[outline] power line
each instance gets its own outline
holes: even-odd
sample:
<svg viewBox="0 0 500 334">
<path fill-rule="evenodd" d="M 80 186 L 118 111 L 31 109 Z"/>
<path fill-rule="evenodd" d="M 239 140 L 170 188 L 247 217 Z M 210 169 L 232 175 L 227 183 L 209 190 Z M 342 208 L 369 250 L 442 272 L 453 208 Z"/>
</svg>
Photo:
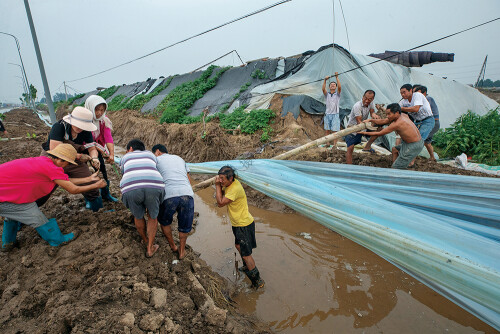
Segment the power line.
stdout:
<svg viewBox="0 0 500 334">
<path fill-rule="evenodd" d="M 213 63 L 218 60 L 219 60 L 232 53 L 236 53 L 238 57 L 243 65 L 245 64 L 242 60 L 240 56 L 236 50 L 233 50 L 213 60 L 208 63 L 205 64 L 190 72 L 191 73 L 195 72 Z"/>
<path fill-rule="evenodd" d="M 228 25 L 238 21 L 260 13 L 268 10 L 272 8 L 293 0 L 283 0 L 268 6 L 245 15 L 227 22 L 205 31 L 184 39 L 152 52 L 142 56 L 112 67 L 102 71 L 80 78 L 67 81 L 65 82 L 73 82 L 81 80 L 95 76 L 112 70 L 131 63 L 147 57 L 187 41 L 200 36 Z"/>
<path fill-rule="evenodd" d="M 339 0 L 341 11 L 342 14 L 345 27 L 347 39 L 349 52 L 352 60 L 352 58 L 350 44 L 348 33 L 348 31 L 346 21 L 344 14 L 342 5 L 341 0 Z"/>
</svg>

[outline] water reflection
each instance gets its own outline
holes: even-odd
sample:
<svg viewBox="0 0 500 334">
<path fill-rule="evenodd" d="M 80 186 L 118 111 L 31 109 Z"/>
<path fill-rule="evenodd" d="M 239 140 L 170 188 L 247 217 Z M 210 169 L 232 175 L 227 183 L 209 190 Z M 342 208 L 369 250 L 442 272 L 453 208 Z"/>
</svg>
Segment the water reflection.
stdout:
<svg viewBox="0 0 500 334">
<path fill-rule="evenodd" d="M 330 333 L 334 328 L 336 332 L 400 332 L 401 328 L 411 324 L 404 332 L 411 333 L 442 333 L 446 328 L 458 333 L 470 333 L 475 331 L 469 326 L 488 331 L 489 327 L 469 314 L 373 253 L 323 226 L 300 215 L 270 212 L 250 206 L 251 212 L 255 218 L 258 249 L 254 249 L 254 257 L 266 284 L 264 290 L 255 292 L 249 289 L 249 281 L 235 272 L 234 240 L 227 218 L 227 211 L 214 206 L 213 190 L 207 189 L 196 194 L 195 209 L 200 215 L 196 233 L 187 240 L 217 272 L 240 287 L 241 292 L 234 299 L 245 312 L 253 313 L 270 324 L 277 331 L 285 333 Z M 312 239 L 305 239 L 301 232 L 308 232 Z M 413 310 L 421 310 L 418 316 Z"/>
</svg>

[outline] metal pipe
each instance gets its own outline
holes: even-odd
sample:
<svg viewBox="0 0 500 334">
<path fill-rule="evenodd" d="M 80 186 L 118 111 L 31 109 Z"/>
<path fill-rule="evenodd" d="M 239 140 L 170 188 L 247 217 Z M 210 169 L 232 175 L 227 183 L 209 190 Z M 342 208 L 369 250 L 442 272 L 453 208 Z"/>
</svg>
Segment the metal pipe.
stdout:
<svg viewBox="0 0 500 334">
<path fill-rule="evenodd" d="M 44 88 L 45 95 L 51 121 L 52 125 L 56 122 L 56 118 L 52 101 L 52 99 L 46 76 L 42 58 L 38 43 L 37 37 L 34 25 L 32 18 L 28 0 L 24 0 L 26 10 L 31 32 L 34 45 L 41 75 Z"/>
</svg>

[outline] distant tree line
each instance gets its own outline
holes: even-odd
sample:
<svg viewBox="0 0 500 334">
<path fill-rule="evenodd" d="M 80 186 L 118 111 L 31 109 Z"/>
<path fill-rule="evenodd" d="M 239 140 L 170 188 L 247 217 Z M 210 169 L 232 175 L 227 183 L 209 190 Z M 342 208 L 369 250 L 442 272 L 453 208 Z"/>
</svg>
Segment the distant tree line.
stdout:
<svg viewBox="0 0 500 334">
<path fill-rule="evenodd" d="M 478 87 L 500 87 L 500 80 L 492 81 L 491 79 L 488 79 L 484 80 L 480 80 L 478 84 Z"/>
</svg>

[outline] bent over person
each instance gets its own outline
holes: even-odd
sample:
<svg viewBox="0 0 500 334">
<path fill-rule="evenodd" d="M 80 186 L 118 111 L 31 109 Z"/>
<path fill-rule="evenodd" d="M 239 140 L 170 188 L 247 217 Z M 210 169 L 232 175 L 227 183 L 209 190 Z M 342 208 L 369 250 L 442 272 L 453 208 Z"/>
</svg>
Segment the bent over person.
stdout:
<svg viewBox="0 0 500 334">
<path fill-rule="evenodd" d="M 103 200 L 106 201 L 116 202 L 119 200 L 111 195 L 109 187 L 110 183 L 107 173 L 104 158 L 106 158 L 106 162 L 110 164 L 114 164 L 114 141 L 111 133 L 112 129 L 112 121 L 106 116 L 107 104 L 105 99 L 98 95 L 90 95 L 85 102 L 85 107 L 93 113 L 93 124 L 98 128 L 91 133 L 96 144 L 96 148 L 98 152 L 98 157 L 100 164 L 100 170 L 104 179 L 107 183 L 106 187 L 101 189 L 101 195 Z"/>
<path fill-rule="evenodd" d="M 18 159 L 0 165 L 0 174 L 2 178 L 0 185 L 0 215 L 5 217 L 2 236 L 2 250 L 7 250 L 15 244 L 19 223 L 27 225 L 36 229 L 40 236 L 52 246 L 57 246 L 74 238 L 73 233 L 63 235 L 60 230 L 55 218 L 48 219 L 40 210 L 36 202 L 51 193 L 55 187 L 60 186 L 72 194 L 76 194 L 104 187 L 106 183 L 98 178 L 96 173 L 84 178 L 70 178 L 64 172 L 63 168 L 70 164 L 76 165 L 75 160 L 77 153 L 73 146 L 66 144 L 61 144 L 48 151 L 46 156 Z M 83 183 L 93 183 L 82 187 Z"/>
<path fill-rule="evenodd" d="M 59 145 L 63 143 L 72 145 L 77 151 L 76 160 L 76 164 L 69 164 L 64 168 L 64 172 L 71 178 L 82 178 L 89 177 L 91 174 L 86 162 L 90 161 L 95 170 L 99 170 L 100 166 L 98 155 L 91 132 L 96 130 L 96 126 L 92 122 L 92 112 L 82 107 L 78 106 L 74 108 L 71 114 L 65 116 L 59 121 L 52 126 L 48 139 L 42 146 L 43 150 L 41 156 L 46 155 L 47 151 L 55 149 Z M 86 207 L 91 209 L 95 212 L 104 206 L 98 188 L 92 188 L 92 190 L 83 193 L 86 203 Z M 44 199 L 47 200 L 49 196 Z"/>
<path fill-rule="evenodd" d="M 215 181 L 216 189 L 216 198 L 218 206 L 222 207 L 227 205 L 233 233 L 235 238 L 235 246 L 242 258 L 244 266 L 238 269 L 245 273 L 252 283 L 252 286 L 256 289 L 263 287 L 265 283 L 261 277 L 254 260 L 252 256 L 252 249 L 257 247 L 255 235 L 255 225 L 253 217 L 249 212 L 246 194 L 241 184 L 236 178 L 235 172 L 233 168 L 229 166 L 224 166 L 219 171 Z"/>
<path fill-rule="evenodd" d="M 123 204 L 130 210 L 134 217 L 134 222 L 138 232 L 147 247 L 146 257 L 152 257 L 158 249 L 159 245 L 153 243 L 157 231 L 159 208 L 163 200 L 165 194 L 163 180 L 161 175 L 157 169 L 157 161 L 156 157 L 152 152 L 146 151 L 144 143 L 138 139 L 132 139 L 126 146 L 127 153 L 121 158 L 120 166 L 123 176 L 120 183 Z M 146 211 L 149 217 L 146 225 L 145 217 Z"/>
<path fill-rule="evenodd" d="M 402 141 L 401 145 L 393 146 L 392 153 L 393 161 L 392 168 L 401 169 L 406 169 L 421 151 L 424 145 L 424 142 L 420 133 L 415 125 L 406 114 L 402 114 L 400 105 L 396 103 L 392 103 L 387 106 L 386 112 L 387 118 L 385 119 L 370 119 L 363 122 L 370 122 L 375 125 L 384 125 L 389 124 L 388 126 L 377 132 L 370 132 L 370 134 L 379 136 L 387 134 L 395 130 L 400 136 Z M 368 134 L 368 132 L 358 132 L 361 134 Z"/>
<path fill-rule="evenodd" d="M 190 182 L 189 169 L 183 159 L 177 155 L 169 154 L 166 147 L 160 143 L 152 147 L 152 151 L 157 158 L 157 166 L 158 170 L 162 176 L 165 187 L 165 196 L 160 208 L 158 219 L 159 223 L 172 251 L 177 253 L 180 261 L 186 256 L 185 249 L 188 234 L 192 229 L 194 214 L 194 194 Z M 177 212 L 179 239 L 179 247 L 176 246 L 173 239 L 171 227 L 173 216 Z"/>
</svg>

